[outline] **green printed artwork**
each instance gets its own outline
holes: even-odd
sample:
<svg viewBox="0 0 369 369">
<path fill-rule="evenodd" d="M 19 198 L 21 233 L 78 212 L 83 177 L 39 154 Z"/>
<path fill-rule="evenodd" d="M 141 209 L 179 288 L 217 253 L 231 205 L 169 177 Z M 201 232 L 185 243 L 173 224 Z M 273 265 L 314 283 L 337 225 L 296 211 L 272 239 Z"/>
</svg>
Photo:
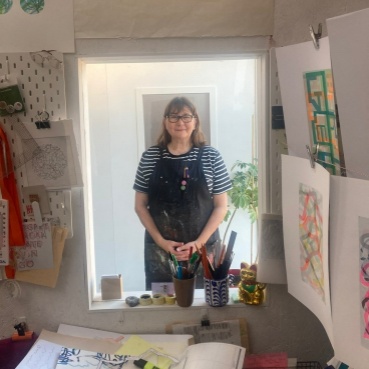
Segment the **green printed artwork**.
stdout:
<svg viewBox="0 0 369 369">
<path fill-rule="evenodd" d="M 13 0 L 0 0 L 0 15 L 8 13 L 11 8 L 13 4 Z"/>
<path fill-rule="evenodd" d="M 311 187 L 300 183 L 299 190 L 299 228 L 300 250 L 300 267 L 302 280 L 311 286 L 316 293 L 325 301 L 324 280 L 322 245 L 323 233 L 323 222 L 321 210 L 322 204 L 322 198 L 321 194 Z"/>
<path fill-rule="evenodd" d="M 332 174 L 340 175 L 340 165 L 338 141 L 335 107 L 335 101 L 333 85 L 332 70 L 322 70 L 320 71 L 308 72 L 304 73 L 304 82 L 308 119 L 312 132 L 313 145 L 319 144 L 318 162 Z"/>
<path fill-rule="evenodd" d="M 29 14 L 36 14 L 40 13 L 43 9 L 45 4 L 44 5 L 44 0 L 21 0 L 20 3 L 21 7 L 23 10 L 25 12 Z"/>
</svg>

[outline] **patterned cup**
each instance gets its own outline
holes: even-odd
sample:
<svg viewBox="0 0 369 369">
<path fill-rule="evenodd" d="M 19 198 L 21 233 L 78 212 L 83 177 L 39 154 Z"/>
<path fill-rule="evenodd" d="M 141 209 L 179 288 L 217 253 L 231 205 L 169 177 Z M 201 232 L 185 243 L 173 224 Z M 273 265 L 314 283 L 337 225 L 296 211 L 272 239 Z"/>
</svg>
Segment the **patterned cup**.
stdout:
<svg viewBox="0 0 369 369">
<path fill-rule="evenodd" d="M 204 284 L 205 300 L 210 306 L 215 307 L 219 307 L 223 306 L 227 304 L 229 300 L 229 280 L 228 276 L 224 279 L 220 280 L 216 280 L 208 279 L 204 278 Z"/>
</svg>

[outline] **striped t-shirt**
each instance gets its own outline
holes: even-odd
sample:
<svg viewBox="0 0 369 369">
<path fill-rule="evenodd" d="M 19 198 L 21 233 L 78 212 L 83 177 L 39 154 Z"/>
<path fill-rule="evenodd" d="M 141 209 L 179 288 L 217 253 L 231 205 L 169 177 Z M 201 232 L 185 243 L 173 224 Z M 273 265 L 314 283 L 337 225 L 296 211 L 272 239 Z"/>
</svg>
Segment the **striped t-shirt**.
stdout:
<svg viewBox="0 0 369 369">
<path fill-rule="evenodd" d="M 210 146 L 203 146 L 202 163 L 204 173 L 210 194 L 215 195 L 223 193 L 227 191 L 232 187 L 230 178 L 224 162 L 218 150 Z M 154 170 L 156 165 L 160 158 L 160 148 L 157 146 L 152 146 L 142 154 L 142 156 L 137 170 L 133 189 L 139 192 L 148 193 L 149 187 L 149 180 Z M 164 160 L 179 160 L 188 162 L 197 160 L 200 148 L 194 146 L 188 153 L 181 155 L 172 155 L 166 148 L 162 150 Z"/>
</svg>

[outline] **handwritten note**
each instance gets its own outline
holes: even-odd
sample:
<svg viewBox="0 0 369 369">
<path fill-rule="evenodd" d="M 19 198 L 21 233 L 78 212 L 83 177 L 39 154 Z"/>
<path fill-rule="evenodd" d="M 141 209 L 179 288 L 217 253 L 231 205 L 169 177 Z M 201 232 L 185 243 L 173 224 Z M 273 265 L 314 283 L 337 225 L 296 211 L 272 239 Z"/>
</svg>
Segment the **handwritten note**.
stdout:
<svg viewBox="0 0 369 369">
<path fill-rule="evenodd" d="M 31 349 L 22 361 L 15 369 L 55 369 L 62 346 L 60 345 L 43 340 L 38 340 Z"/>
<path fill-rule="evenodd" d="M 28 222 L 23 224 L 25 236 L 26 244 L 24 247 L 19 247 L 15 248 L 17 270 L 21 271 L 25 270 L 42 269 L 48 269 L 53 267 L 53 258 L 52 239 L 51 224 L 48 222 L 44 222 L 39 226 L 34 222 Z"/>
</svg>

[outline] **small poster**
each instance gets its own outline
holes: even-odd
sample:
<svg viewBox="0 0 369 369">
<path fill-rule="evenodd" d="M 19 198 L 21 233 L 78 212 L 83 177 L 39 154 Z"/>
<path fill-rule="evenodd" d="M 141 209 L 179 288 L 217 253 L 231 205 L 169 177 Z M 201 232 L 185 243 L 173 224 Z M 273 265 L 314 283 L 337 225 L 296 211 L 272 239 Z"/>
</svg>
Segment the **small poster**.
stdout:
<svg viewBox="0 0 369 369">
<path fill-rule="evenodd" d="M 40 269 L 48 269 L 53 267 L 52 235 L 51 222 L 44 222 L 40 225 L 38 225 L 34 222 L 28 222 L 23 224 L 26 243 L 24 247 L 14 247 L 17 271 Z"/>
</svg>

